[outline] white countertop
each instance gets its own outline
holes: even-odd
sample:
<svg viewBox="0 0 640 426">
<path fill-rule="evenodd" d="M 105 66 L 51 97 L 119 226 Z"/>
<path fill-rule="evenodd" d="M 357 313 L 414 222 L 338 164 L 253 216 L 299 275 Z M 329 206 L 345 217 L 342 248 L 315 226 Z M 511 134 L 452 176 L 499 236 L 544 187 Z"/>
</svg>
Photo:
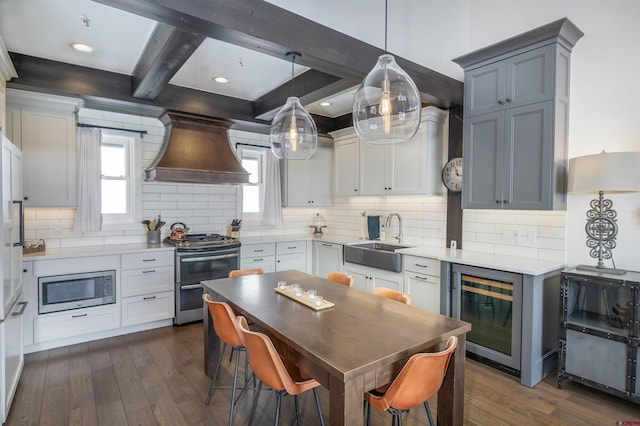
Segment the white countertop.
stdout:
<svg viewBox="0 0 640 426">
<path fill-rule="evenodd" d="M 26 254 L 23 255 L 23 261 L 36 260 L 46 260 L 59 258 L 82 257 L 91 256 L 114 255 L 125 254 L 149 250 L 168 251 L 173 251 L 174 247 L 159 245 L 151 245 L 144 243 L 138 244 L 124 244 L 110 245 L 88 246 L 57 248 L 48 248 L 44 251 Z"/>
</svg>

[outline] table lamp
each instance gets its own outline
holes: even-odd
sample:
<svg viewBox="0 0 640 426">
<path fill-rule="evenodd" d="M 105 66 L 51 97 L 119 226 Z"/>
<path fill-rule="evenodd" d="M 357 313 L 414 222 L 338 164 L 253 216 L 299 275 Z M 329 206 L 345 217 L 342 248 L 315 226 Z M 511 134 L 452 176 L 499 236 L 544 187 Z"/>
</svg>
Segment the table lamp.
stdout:
<svg viewBox="0 0 640 426">
<path fill-rule="evenodd" d="M 590 257 L 598 259 L 597 266 L 579 265 L 576 269 L 623 275 L 625 271 L 612 268 L 605 268 L 603 259 L 612 259 L 612 251 L 616 246 L 616 237 L 618 232 L 617 219 L 617 212 L 612 208 L 613 204 L 611 200 L 603 198 L 605 193 L 623 193 L 640 192 L 640 152 L 625 152 L 607 153 L 603 152 L 599 154 L 589 155 L 574 158 L 569 161 L 568 194 L 598 194 L 598 198 L 594 199 L 590 202 L 590 209 L 586 212 L 587 220 L 585 228 L 587 236 L 586 244 L 590 251 Z"/>
</svg>

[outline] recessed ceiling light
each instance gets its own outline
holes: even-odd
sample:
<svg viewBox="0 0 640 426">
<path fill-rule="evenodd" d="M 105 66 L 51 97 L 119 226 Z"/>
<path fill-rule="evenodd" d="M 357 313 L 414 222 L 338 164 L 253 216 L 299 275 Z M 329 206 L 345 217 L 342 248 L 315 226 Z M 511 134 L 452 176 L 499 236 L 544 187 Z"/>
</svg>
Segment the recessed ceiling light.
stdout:
<svg viewBox="0 0 640 426">
<path fill-rule="evenodd" d="M 229 82 L 229 80 L 227 78 L 223 77 L 219 76 L 221 77 L 217 77 L 213 78 L 214 81 L 218 83 L 225 84 Z"/>
<path fill-rule="evenodd" d="M 330 102 L 323 101 L 325 102 L 320 102 L 319 105 L 323 107 L 328 107 L 332 105 L 332 103 Z"/>
<path fill-rule="evenodd" d="M 82 43 L 75 42 L 69 44 L 72 48 L 78 51 L 85 53 L 91 53 L 95 52 L 95 48 L 89 45 Z"/>
</svg>

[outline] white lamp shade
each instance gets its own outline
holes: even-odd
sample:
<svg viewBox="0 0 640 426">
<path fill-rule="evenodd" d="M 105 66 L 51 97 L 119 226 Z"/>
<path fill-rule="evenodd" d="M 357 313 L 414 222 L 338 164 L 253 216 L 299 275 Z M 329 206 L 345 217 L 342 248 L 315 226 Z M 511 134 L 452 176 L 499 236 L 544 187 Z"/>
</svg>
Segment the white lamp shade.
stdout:
<svg viewBox="0 0 640 426">
<path fill-rule="evenodd" d="M 300 103 L 298 97 L 289 97 L 284 105 L 277 113 L 272 122 L 270 129 L 270 137 L 271 149 L 274 155 L 280 159 L 289 159 L 293 160 L 302 159 L 307 159 L 315 154 L 317 147 L 317 128 L 311 116 L 303 107 Z"/>
<path fill-rule="evenodd" d="M 362 141 L 372 144 L 390 144 L 406 142 L 414 136 L 419 128 L 421 116 L 421 100 L 420 93 L 415 84 L 408 74 L 398 66 L 393 56 L 389 54 L 384 54 L 379 57 L 375 66 L 363 80 L 356 92 L 353 107 L 353 115 L 354 129 Z"/>
<path fill-rule="evenodd" d="M 640 191 L 640 152 L 626 152 L 602 153 L 572 158 L 569 162 L 568 192 L 574 194 L 590 194 L 602 191 L 606 193 L 624 193 Z"/>
</svg>

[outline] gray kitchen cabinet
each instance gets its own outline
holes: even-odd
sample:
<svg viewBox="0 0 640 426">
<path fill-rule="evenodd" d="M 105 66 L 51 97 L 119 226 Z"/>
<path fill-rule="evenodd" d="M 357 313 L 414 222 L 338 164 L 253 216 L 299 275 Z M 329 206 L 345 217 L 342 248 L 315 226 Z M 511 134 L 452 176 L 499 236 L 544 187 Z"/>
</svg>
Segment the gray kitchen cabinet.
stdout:
<svg viewBox="0 0 640 426">
<path fill-rule="evenodd" d="M 359 140 L 352 128 L 340 130 L 332 133 L 335 139 L 334 156 L 334 194 L 337 196 L 352 196 L 359 195 L 360 187 L 360 145 Z"/>
<path fill-rule="evenodd" d="M 537 210 L 566 209 L 566 179 L 569 105 L 570 61 L 571 49 L 583 34 L 566 18 L 455 59 L 465 70 L 464 139 L 463 146 L 464 169 L 463 176 L 463 208 Z"/>
<path fill-rule="evenodd" d="M 78 107 L 78 100 L 45 95 L 23 94 L 15 91 L 7 91 L 7 109 L 8 113 L 7 132 L 23 150 L 23 190 L 26 207 L 76 207 L 76 125 L 75 112 Z"/>
<path fill-rule="evenodd" d="M 331 187 L 332 177 L 332 163 L 333 151 L 331 145 L 319 142 L 316 152 L 312 157 L 306 160 L 281 160 L 282 206 L 287 207 L 329 207 L 332 203 L 332 191 Z"/>
<path fill-rule="evenodd" d="M 343 245 L 341 244 L 330 243 L 322 241 L 314 241 L 313 247 L 314 257 L 314 261 L 313 274 L 320 277 L 326 278 L 330 272 L 336 271 L 341 272 L 343 269 Z"/>
<path fill-rule="evenodd" d="M 640 294 L 640 273 L 628 272 L 624 275 L 610 275 L 606 271 L 598 272 L 571 270 L 562 273 L 561 302 L 561 326 L 559 333 L 558 388 L 566 380 L 574 381 L 635 402 L 640 404 L 640 392 L 638 372 L 638 347 L 640 343 L 640 330 L 638 325 Z"/>
</svg>

